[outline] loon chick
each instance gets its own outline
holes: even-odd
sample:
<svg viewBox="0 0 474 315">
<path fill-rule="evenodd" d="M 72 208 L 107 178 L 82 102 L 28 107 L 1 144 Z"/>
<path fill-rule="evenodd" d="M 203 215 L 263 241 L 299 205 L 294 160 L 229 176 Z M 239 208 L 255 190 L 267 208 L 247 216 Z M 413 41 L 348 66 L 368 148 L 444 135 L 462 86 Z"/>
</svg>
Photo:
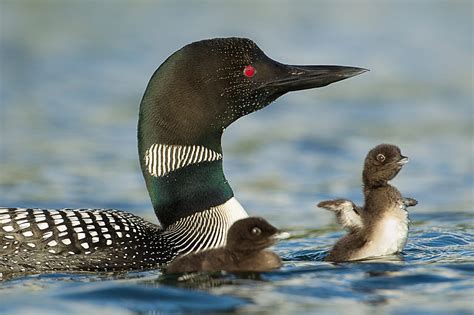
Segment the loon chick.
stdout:
<svg viewBox="0 0 474 315">
<path fill-rule="evenodd" d="M 227 230 L 236 220 L 247 217 L 247 213 L 235 198 L 232 190 L 223 173 L 221 137 L 226 127 L 239 118 L 263 108 L 287 92 L 320 87 L 363 73 L 366 69 L 338 66 L 296 66 L 281 64 L 267 57 L 252 40 L 241 38 L 220 38 L 194 42 L 173 53 L 156 71 L 151 78 L 140 105 L 138 128 L 138 149 L 140 164 L 153 207 L 161 226 L 150 223 L 134 215 L 115 210 L 93 209 L 70 209 L 54 210 L 11 208 L 0 208 L 0 272 L 91 271 L 120 271 L 156 268 L 169 262 L 178 255 L 225 245 Z"/>
<path fill-rule="evenodd" d="M 278 255 L 270 251 L 263 250 L 275 243 L 278 229 L 268 223 L 265 219 L 258 217 L 250 217 L 236 221 L 230 228 L 227 235 L 227 242 L 225 247 L 210 249 L 196 253 L 191 253 L 177 258 L 169 264 L 166 270 L 169 273 L 193 272 L 208 271 L 218 271 L 222 270 L 235 272 L 237 271 L 260 272 L 272 270 L 281 267 L 282 263 Z"/>
<path fill-rule="evenodd" d="M 363 174 L 363 187 L 365 198 L 365 204 L 363 208 L 359 207 L 349 200 L 345 199 L 328 200 L 320 202 L 317 206 L 335 212 L 338 222 L 349 232 L 338 241 L 328 255 L 325 260 L 338 262 L 343 261 L 358 260 L 371 257 L 393 254 L 401 251 L 405 246 L 408 234 L 408 214 L 406 208 L 418 204 L 414 198 L 403 198 L 400 192 L 395 187 L 388 184 L 389 180 L 393 179 L 407 162 L 408 158 L 402 155 L 400 149 L 395 145 L 381 144 L 372 149 L 368 154 L 365 160 Z"/>
</svg>

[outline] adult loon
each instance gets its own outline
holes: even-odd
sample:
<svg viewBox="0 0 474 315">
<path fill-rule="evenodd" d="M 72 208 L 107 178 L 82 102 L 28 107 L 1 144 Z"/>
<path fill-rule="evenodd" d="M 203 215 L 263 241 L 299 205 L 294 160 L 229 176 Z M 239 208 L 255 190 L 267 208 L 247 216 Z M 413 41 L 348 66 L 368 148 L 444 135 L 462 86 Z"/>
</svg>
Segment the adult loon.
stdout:
<svg viewBox="0 0 474 315">
<path fill-rule="evenodd" d="M 396 145 L 382 144 L 370 150 L 364 162 L 363 179 L 363 188 L 365 200 L 365 207 L 359 207 L 349 200 L 345 199 L 338 199 L 319 202 L 317 206 L 335 212 L 338 222 L 349 232 L 337 242 L 326 258 L 329 261 L 343 261 L 358 260 L 366 258 L 393 254 L 401 251 L 405 246 L 408 234 L 408 218 L 407 207 L 416 206 L 417 202 L 414 198 L 403 198 L 397 188 L 387 183 L 394 178 L 408 161 L 408 158 L 402 155 L 400 150 Z"/>
<path fill-rule="evenodd" d="M 179 255 L 225 245 L 227 230 L 236 220 L 247 217 L 247 213 L 235 198 L 232 190 L 223 173 L 221 137 L 226 127 L 239 118 L 264 107 L 287 92 L 320 87 L 363 73 L 367 69 L 338 66 L 296 66 L 281 64 L 267 57 L 252 40 L 242 38 L 217 38 L 191 43 L 172 54 L 155 72 L 149 82 L 140 105 L 138 128 L 138 152 L 142 171 L 153 207 L 161 226 L 150 223 L 134 215 L 116 210 L 94 209 L 65 209 L 57 210 L 10 208 L 0 208 L 0 273 L 63 271 L 123 271 L 155 268 L 167 263 Z"/>
</svg>

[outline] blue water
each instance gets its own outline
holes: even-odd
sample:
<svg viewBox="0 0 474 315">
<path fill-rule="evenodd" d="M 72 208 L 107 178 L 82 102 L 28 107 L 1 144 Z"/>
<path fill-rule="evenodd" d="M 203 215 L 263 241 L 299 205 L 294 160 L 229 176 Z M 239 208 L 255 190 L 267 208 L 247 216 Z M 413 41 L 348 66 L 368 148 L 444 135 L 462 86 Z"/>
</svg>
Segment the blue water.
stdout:
<svg viewBox="0 0 474 315">
<path fill-rule="evenodd" d="M 156 222 L 139 169 L 136 146 L 136 123 L 139 100 L 153 71 L 171 52 L 196 39 L 227 36 L 252 37 L 269 56 L 284 63 L 344 64 L 370 68 L 370 73 L 323 88 L 286 95 L 264 110 L 238 120 L 224 135 L 225 171 L 238 199 L 251 214 L 264 216 L 275 225 L 291 232 L 292 237 L 277 244 L 273 249 L 285 259 L 282 270 L 259 274 L 201 274 L 180 278 L 163 275 L 159 270 L 116 275 L 68 274 L 34 275 L 0 282 L 0 314 L 153 314 L 174 312 L 292 314 L 470 314 L 474 313 L 474 162 L 473 51 L 473 10 L 471 1 L 263 1 L 135 2 L 49 1 L 1 1 L 0 10 L 0 206 L 119 208 Z M 358 263 L 330 264 L 321 260 L 342 233 L 329 213 L 314 206 L 320 200 L 344 196 L 361 204 L 360 177 L 363 158 L 370 148 L 382 142 L 396 143 L 411 160 L 393 182 L 404 195 L 418 199 L 419 205 L 410 209 L 411 225 L 407 246 L 401 255 Z"/>
</svg>

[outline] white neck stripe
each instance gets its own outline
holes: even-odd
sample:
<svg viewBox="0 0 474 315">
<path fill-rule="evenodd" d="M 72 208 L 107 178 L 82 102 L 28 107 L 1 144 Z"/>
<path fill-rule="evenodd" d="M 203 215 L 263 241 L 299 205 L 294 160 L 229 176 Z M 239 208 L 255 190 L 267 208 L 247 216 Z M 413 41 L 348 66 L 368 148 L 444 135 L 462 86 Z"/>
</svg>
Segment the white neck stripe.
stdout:
<svg viewBox="0 0 474 315">
<path fill-rule="evenodd" d="M 150 175 L 157 177 L 161 177 L 180 168 L 203 162 L 210 162 L 222 159 L 222 154 L 218 153 L 203 146 L 194 145 L 190 146 L 173 145 L 157 144 L 153 144 L 145 153 L 145 165 Z"/>
</svg>

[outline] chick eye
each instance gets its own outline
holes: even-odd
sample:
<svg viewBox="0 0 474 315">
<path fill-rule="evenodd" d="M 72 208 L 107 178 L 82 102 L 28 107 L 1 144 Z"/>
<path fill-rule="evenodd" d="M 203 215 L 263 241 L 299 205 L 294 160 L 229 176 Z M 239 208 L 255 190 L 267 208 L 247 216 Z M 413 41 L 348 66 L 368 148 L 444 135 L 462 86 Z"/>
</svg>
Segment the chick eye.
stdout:
<svg viewBox="0 0 474 315">
<path fill-rule="evenodd" d="M 256 70 L 253 66 L 249 65 L 244 68 L 243 73 L 246 77 L 252 77 L 256 74 Z"/>
<path fill-rule="evenodd" d="M 257 227 L 253 227 L 255 228 L 252 228 L 251 233 L 254 235 L 260 235 L 261 233 L 261 229 Z"/>
<path fill-rule="evenodd" d="M 380 162 L 386 161 L 384 160 L 386 159 L 385 156 L 383 154 L 378 154 L 376 157 L 376 159 Z"/>
</svg>

